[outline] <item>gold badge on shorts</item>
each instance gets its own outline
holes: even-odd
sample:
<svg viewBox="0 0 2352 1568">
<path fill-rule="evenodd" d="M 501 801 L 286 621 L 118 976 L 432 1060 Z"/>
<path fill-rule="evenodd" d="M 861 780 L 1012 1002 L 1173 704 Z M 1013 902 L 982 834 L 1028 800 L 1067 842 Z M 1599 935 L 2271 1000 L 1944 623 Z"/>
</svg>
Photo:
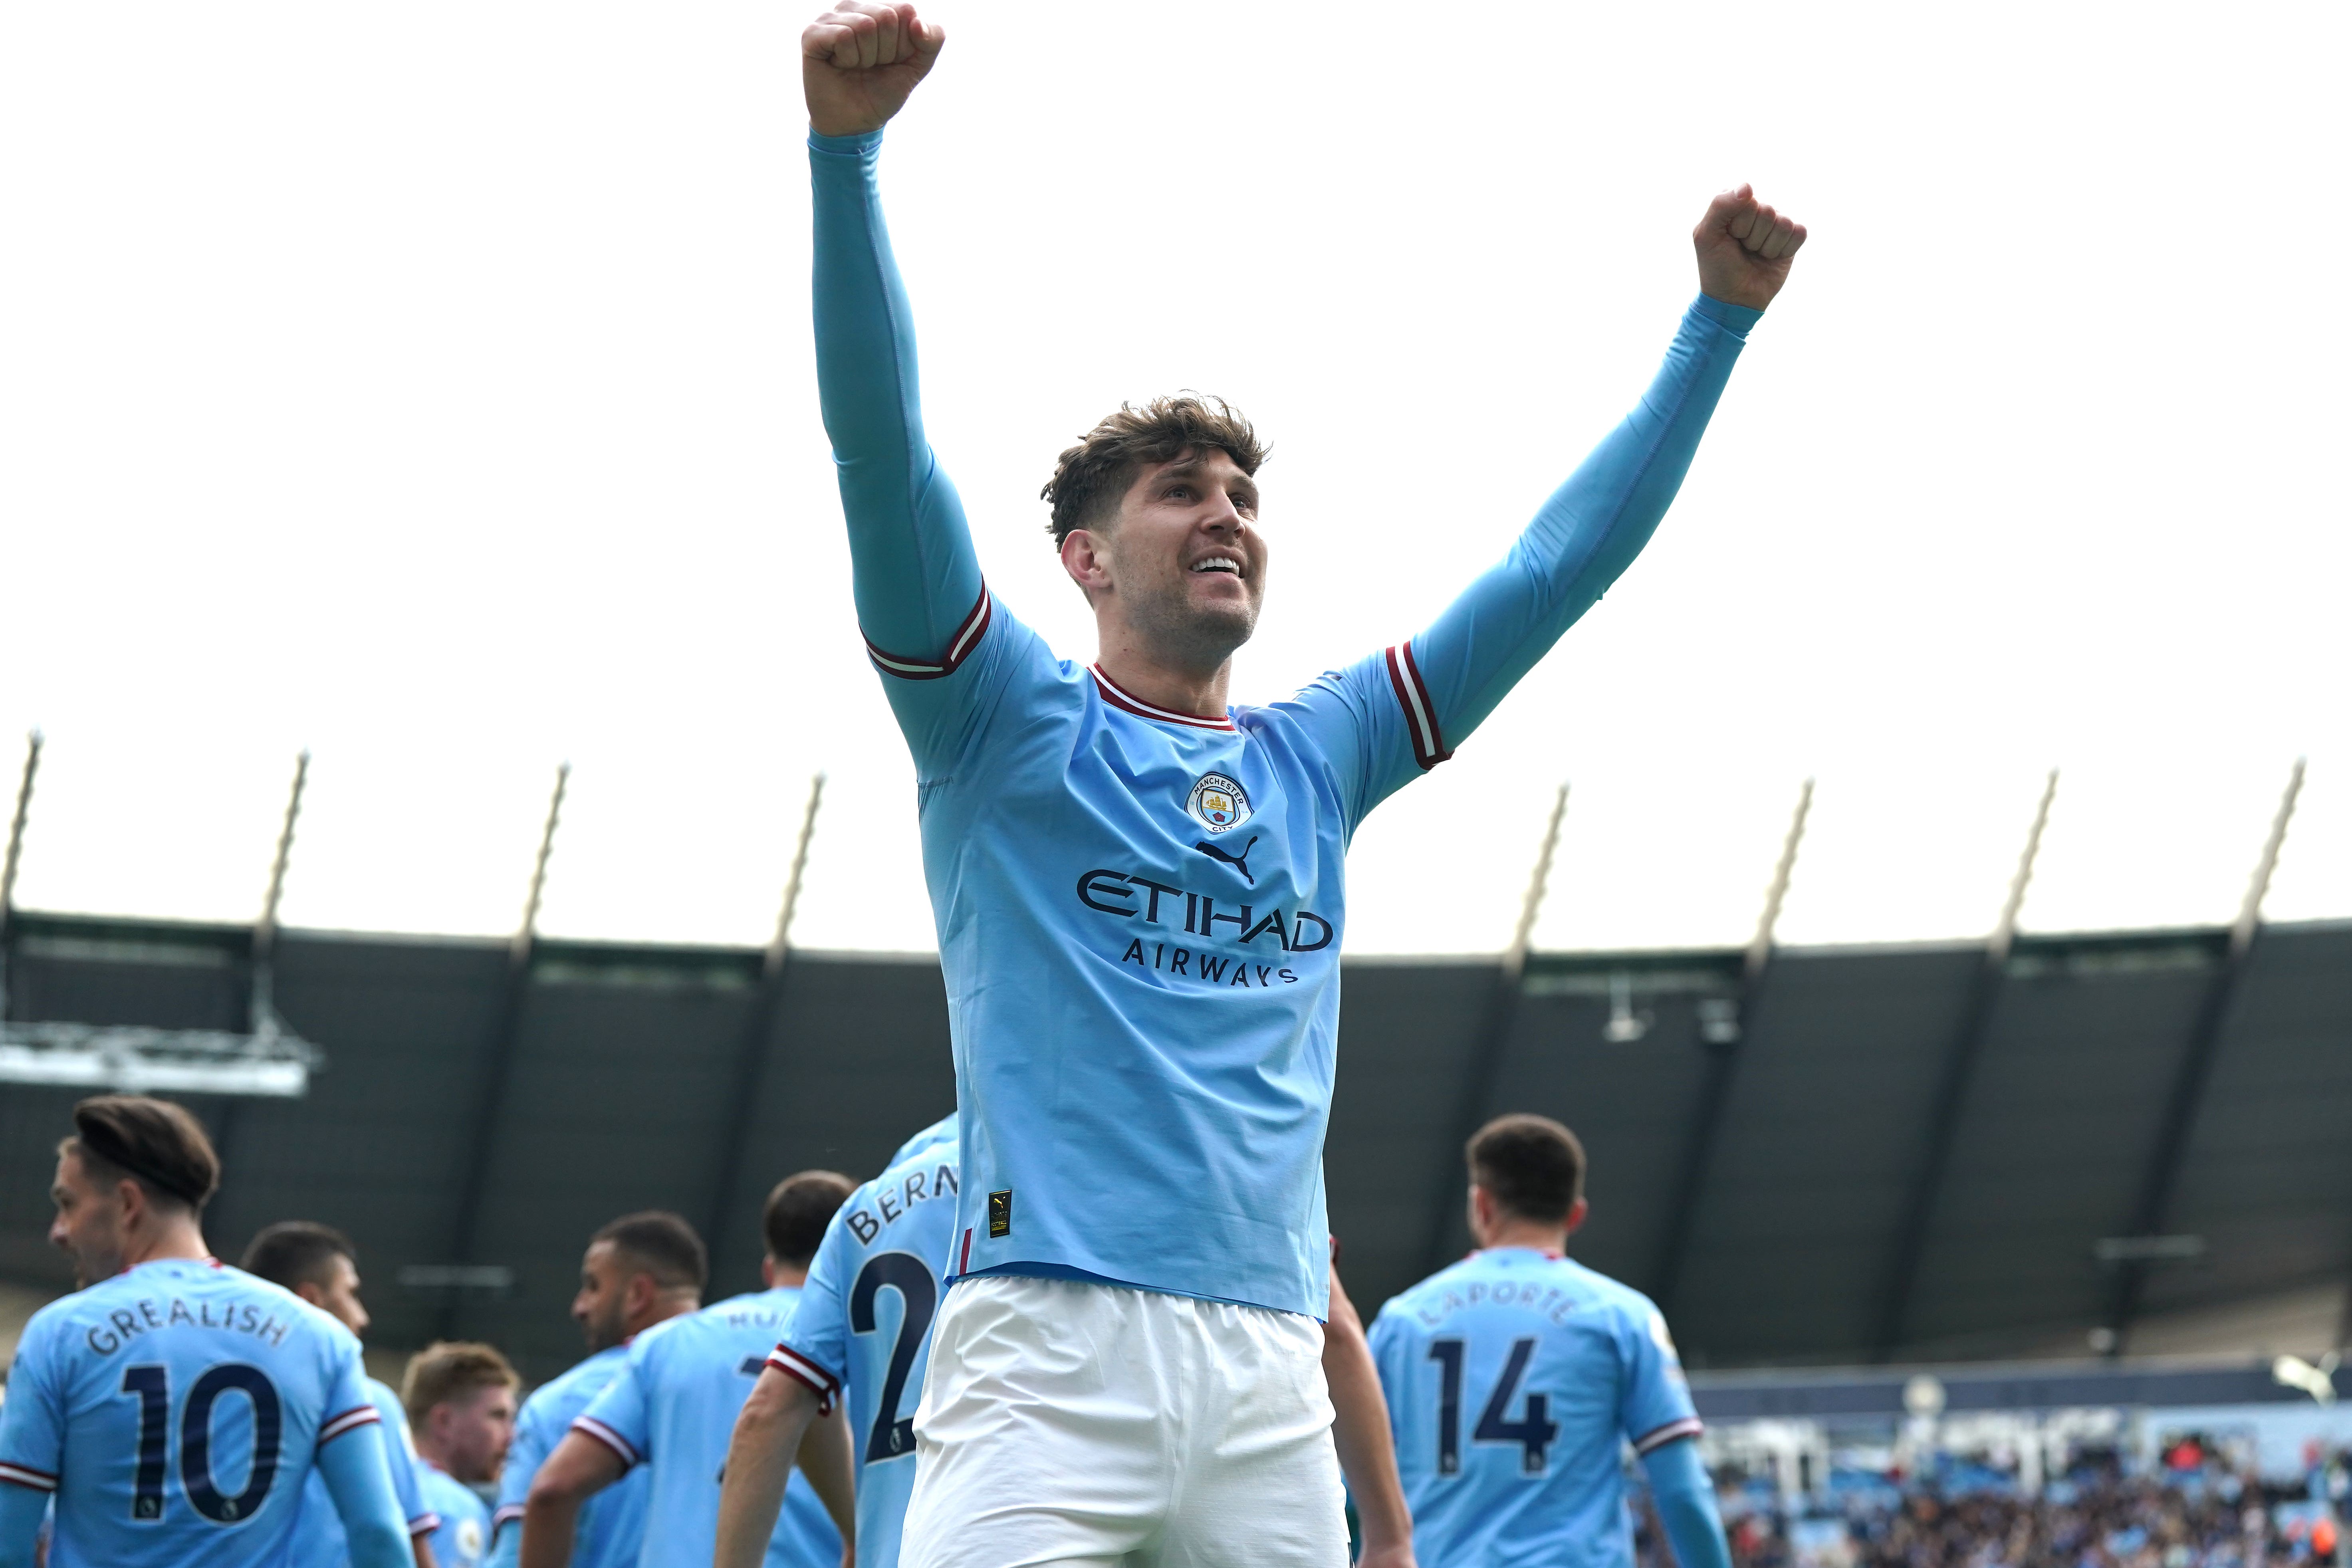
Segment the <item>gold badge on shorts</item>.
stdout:
<svg viewBox="0 0 2352 1568">
<path fill-rule="evenodd" d="M 992 1238 L 1008 1237 L 1012 1228 L 1012 1190 L 1006 1189 L 990 1193 L 988 1196 L 988 1235 Z"/>
</svg>

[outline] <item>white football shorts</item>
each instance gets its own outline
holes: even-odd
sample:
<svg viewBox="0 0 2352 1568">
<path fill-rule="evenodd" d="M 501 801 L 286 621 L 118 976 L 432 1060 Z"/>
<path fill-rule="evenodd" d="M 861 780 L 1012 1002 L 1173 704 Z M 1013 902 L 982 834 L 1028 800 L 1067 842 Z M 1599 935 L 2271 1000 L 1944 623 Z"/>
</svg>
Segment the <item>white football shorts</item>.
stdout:
<svg viewBox="0 0 2352 1568">
<path fill-rule="evenodd" d="M 1039 1278 L 989 1276 L 957 1282 L 940 1309 L 915 1426 L 919 1466 L 901 1543 L 904 1568 L 1043 1568 L 1053 1563 L 1164 1568 L 1347 1568 L 1347 1530 L 1318 1322 L 1300 1315 L 1113 1286 Z"/>
</svg>

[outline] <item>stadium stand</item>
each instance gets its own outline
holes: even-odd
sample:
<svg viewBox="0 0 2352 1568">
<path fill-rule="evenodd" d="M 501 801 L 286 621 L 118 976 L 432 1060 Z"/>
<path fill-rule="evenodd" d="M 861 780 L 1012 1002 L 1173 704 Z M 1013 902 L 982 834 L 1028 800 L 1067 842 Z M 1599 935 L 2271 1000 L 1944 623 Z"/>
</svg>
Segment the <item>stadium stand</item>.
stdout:
<svg viewBox="0 0 2352 1568">
<path fill-rule="evenodd" d="M 1985 992 L 1981 943 L 1780 951 L 1744 996 L 1741 952 L 1535 954 L 1514 982 L 1491 961 L 1351 961 L 1327 1183 L 1353 1291 L 1375 1303 L 1463 1249 L 1459 1129 L 1501 1109 L 1540 1110 L 1579 1129 L 1597 1173 L 1580 1258 L 1663 1298 L 1693 1368 L 2075 1354 L 2128 1303 L 2117 1350 L 2147 1317 L 2344 1286 L 2352 1255 L 2352 922 L 2268 925 L 2236 966 L 2223 930 L 2019 938 Z M 719 1238 L 714 1292 L 750 1284 L 751 1218 L 776 1173 L 807 1165 L 876 1170 L 908 1128 L 951 1110 L 944 995 L 933 959 L 797 952 L 771 979 L 760 952 L 537 942 L 522 958 L 505 942 L 283 931 L 274 944 L 276 1005 L 326 1057 L 303 1100 L 189 1097 L 220 1142 L 229 1173 L 213 1222 L 223 1247 L 291 1212 L 327 1216 L 367 1250 L 383 1343 L 465 1336 L 500 1343 L 535 1381 L 577 1358 L 565 1315 L 580 1236 L 623 1208 L 673 1207 Z M 10 1016 L 190 1029 L 236 1027 L 249 1015 L 250 930 L 16 911 L 8 937 Z M 15 1084 L 0 1096 L 0 1281 L 59 1286 L 58 1264 L 42 1241 L 50 1146 L 79 1089 Z M 1911 1213 L 1923 1213 L 1907 1299 L 1895 1301 Z M 2157 1226 L 2134 1227 L 2150 1189 L 2167 1194 Z M 1931 1191 L 1920 1180 L 1939 1138 L 1951 1152 Z M 2200 1058 L 2200 1021 L 2218 991 L 2225 1001 Z M 1974 1053 L 1954 1091 L 1955 1046 L 1966 1037 Z"/>
</svg>

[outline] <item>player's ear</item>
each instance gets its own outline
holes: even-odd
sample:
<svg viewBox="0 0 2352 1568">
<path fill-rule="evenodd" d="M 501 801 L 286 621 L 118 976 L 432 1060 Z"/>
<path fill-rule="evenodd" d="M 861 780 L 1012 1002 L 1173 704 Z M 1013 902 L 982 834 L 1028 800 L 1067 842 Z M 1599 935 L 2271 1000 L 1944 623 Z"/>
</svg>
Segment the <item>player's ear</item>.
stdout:
<svg viewBox="0 0 2352 1568">
<path fill-rule="evenodd" d="M 1090 595 L 1110 586 L 1103 538 L 1093 530 L 1074 528 L 1063 537 L 1060 548 L 1060 557 L 1066 571 L 1074 582 Z"/>
<path fill-rule="evenodd" d="M 1589 1202 L 1580 1196 L 1572 1205 L 1565 1220 L 1564 1234 L 1571 1235 L 1579 1229 L 1585 1221 L 1589 1213 Z"/>
</svg>

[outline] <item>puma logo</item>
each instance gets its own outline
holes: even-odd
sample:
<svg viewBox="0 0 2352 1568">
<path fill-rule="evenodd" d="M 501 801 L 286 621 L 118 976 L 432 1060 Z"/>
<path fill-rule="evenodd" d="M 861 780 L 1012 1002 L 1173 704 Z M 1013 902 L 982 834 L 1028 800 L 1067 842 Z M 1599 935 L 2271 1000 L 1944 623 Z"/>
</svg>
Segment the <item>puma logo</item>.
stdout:
<svg viewBox="0 0 2352 1568">
<path fill-rule="evenodd" d="M 1245 862 L 1258 839 L 1258 836 L 1253 836 L 1244 845 L 1241 854 L 1237 857 L 1207 841 L 1196 842 L 1193 848 L 1238 870 L 1247 883 L 1254 886 L 1254 878 Z"/>
</svg>

